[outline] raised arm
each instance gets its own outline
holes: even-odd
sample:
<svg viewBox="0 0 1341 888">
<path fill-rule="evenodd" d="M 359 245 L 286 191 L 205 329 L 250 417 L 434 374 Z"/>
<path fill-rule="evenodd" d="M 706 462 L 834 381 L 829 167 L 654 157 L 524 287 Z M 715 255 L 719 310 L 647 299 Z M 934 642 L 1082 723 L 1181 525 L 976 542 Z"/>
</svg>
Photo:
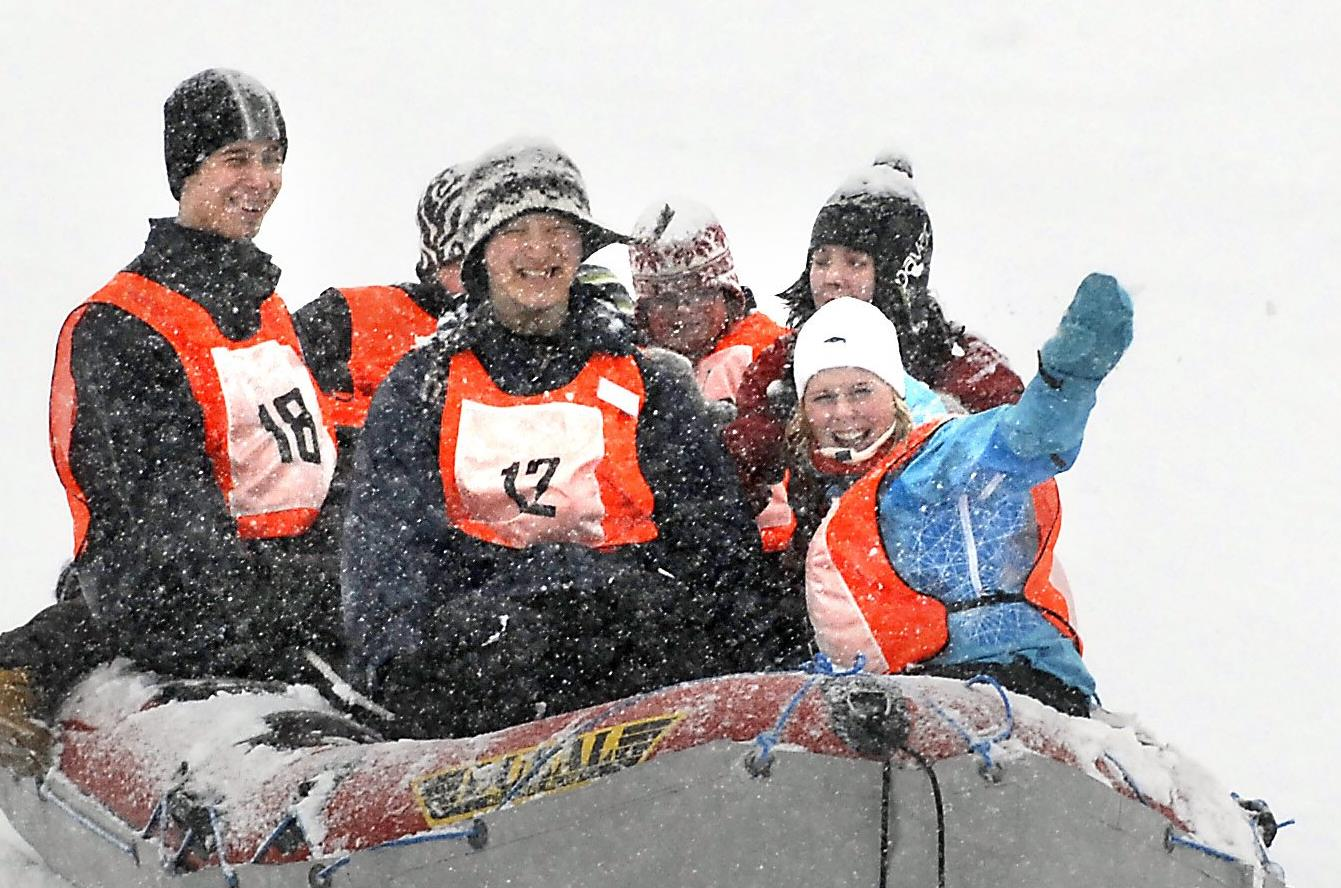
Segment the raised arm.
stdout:
<svg viewBox="0 0 1341 888">
<path fill-rule="evenodd" d="M 948 422 L 901 475 L 902 483 L 924 499 L 941 499 L 955 494 L 976 483 L 990 483 L 993 476 L 1000 475 L 998 482 L 1028 488 L 1071 467 L 1078 453 L 1088 417 L 1095 404 L 1097 388 L 1128 347 L 1132 337 L 1132 304 L 1129 296 L 1112 276 L 1094 273 L 1085 278 L 1053 335 L 1039 352 L 1039 370 L 1018 403 Z"/>
</svg>

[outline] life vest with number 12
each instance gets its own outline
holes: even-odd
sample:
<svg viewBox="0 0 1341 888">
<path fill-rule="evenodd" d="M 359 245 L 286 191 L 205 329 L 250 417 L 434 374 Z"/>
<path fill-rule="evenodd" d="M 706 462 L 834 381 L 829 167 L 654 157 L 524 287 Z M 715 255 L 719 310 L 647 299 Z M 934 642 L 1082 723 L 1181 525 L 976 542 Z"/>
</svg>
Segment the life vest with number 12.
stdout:
<svg viewBox="0 0 1341 888">
<path fill-rule="evenodd" d="M 599 550 L 650 541 L 659 535 L 653 519 L 654 497 L 639 467 L 636 439 L 638 420 L 646 396 L 640 371 L 633 357 L 595 354 L 569 384 L 532 396 L 509 395 L 496 385 L 473 352 L 461 351 L 451 358 L 441 423 L 439 461 L 447 516 L 454 526 L 476 538 L 514 548 L 550 542 L 575 543 Z"/>
</svg>

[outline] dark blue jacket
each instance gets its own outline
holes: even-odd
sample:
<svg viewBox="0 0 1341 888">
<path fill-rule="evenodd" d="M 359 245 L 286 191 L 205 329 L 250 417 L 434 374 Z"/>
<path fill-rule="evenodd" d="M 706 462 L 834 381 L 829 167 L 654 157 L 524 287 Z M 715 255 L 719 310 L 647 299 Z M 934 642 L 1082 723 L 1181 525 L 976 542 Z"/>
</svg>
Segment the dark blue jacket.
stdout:
<svg viewBox="0 0 1341 888">
<path fill-rule="evenodd" d="M 353 671 L 373 685 L 373 672 L 393 657 L 414 652 L 441 628 L 443 607 L 487 587 L 490 595 L 526 599 L 565 573 L 590 585 L 593 575 L 669 577 L 694 590 L 692 607 L 702 616 L 730 622 L 752 582 L 758 550 L 757 536 L 738 483 L 686 365 L 637 350 L 628 322 L 579 284 L 574 288 L 568 322 L 556 337 L 526 337 L 509 331 L 496 320 L 487 304 L 403 358 L 375 396 L 358 451 L 347 519 L 343 569 L 344 615 Z M 446 515 L 438 454 L 447 370 L 453 355 L 469 348 L 501 389 L 515 395 L 530 395 L 567 385 L 596 353 L 636 356 L 647 395 L 638 423 L 637 448 L 640 469 L 655 497 L 653 517 L 660 535 L 652 542 L 605 552 L 567 544 L 551 544 L 518 550 L 488 543 L 454 529 Z"/>
</svg>

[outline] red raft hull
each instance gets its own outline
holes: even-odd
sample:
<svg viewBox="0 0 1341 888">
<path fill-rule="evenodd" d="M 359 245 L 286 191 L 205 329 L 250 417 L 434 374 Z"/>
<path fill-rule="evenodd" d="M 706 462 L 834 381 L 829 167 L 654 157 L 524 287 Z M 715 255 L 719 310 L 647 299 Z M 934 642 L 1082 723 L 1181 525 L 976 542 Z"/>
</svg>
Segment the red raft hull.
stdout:
<svg viewBox="0 0 1341 888">
<path fill-rule="evenodd" d="M 581 791 L 617 774 L 709 744 L 737 744 L 741 772 L 765 777 L 772 758 L 802 753 L 827 759 L 934 763 L 976 756 L 984 773 L 1004 762 L 1037 756 L 1059 763 L 1158 813 L 1179 833 L 1197 830 L 1177 792 L 1145 794 L 1131 775 L 1149 776 L 1168 754 L 1127 729 L 1061 715 L 1043 705 L 992 686 L 924 677 L 822 676 L 798 673 L 736 675 L 697 681 L 471 738 L 424 741 L 373 742 L 310 688 L 157 682 L 153 677 L 108 667 L 86 680 L 63 710 L 59 762 L 46 784 L 78 805 L 92 805 L 131 835 L 154 842 L 164 867 L 177 873 L 218 867 L 224 871 L 305 862 L 315 871 L 374 849 L 450 834 L 480 835 L 480 825 L 532 800 Z M 297 741 L 274 727 L 296 716 L 318 726 Z"/>
</svg>

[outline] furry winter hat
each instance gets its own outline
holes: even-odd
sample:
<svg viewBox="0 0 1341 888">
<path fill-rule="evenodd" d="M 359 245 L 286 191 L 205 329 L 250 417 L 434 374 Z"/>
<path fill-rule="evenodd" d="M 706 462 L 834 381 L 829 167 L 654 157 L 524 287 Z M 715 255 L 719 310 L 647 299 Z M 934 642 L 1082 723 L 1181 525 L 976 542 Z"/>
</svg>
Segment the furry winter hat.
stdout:
<svg viewBox="0 0 1341 888">
<path fill-rule="evenodd" d="M 526 140 L 506 143 L 487 152 L 474 162 L 462 188 L 460 236 L 464 254 L 462 277 L 468 293 L 479 294 L 487 293 L 487 278 L 483 266 L 483 248 L 494 231 L 518 216 L 535 211 L 559 213 L 569 218 L 583 235 L 583 259 L 609 244 L 627 241 L 625 237 L 596 223 L 591 217 L 588 198 L 581 174 L 571 159 L 550 142 Z"/>
<path fill-rule="evenodd" d="M 417 220 L 420 232 L 420 259 L 416 269 L 419 278 L 424 281 L 432 280 L 437 270 L 464 257 L 464 249 L 459 239 L 462 190 L 468 167 L 463 164 L 448 167 L 432 179 L 423 194 L 417 208 Z"/>
<path fill-rule="evenodd" d="M 178 85 L 164 104 L 164 148 L 168 180 L 173 197 L 180 200 L 183 183 L 215 151 L 236 141 L 269 139 L 280 142 L 282 156 L 286 156 L 288 144 L 284 120 L 275 96 L 261 83 L 248 75 L 234 70 L 214 68 L 202 71 Z"/>
<path fill-rule="evenodd" d="M 867 370 L 888 384 L 902 399 L 905 395 L 905 369 L 902 363 L 897 330 L 876 306 L 858 299 L 843 297 L 831 301 L 818 309 L 798 333 L 793 354 L 793 375 L 798 397 L 804 396 L 807 384 L 819 372 L 832 368 L 851 367 Z"/>
</svg>

